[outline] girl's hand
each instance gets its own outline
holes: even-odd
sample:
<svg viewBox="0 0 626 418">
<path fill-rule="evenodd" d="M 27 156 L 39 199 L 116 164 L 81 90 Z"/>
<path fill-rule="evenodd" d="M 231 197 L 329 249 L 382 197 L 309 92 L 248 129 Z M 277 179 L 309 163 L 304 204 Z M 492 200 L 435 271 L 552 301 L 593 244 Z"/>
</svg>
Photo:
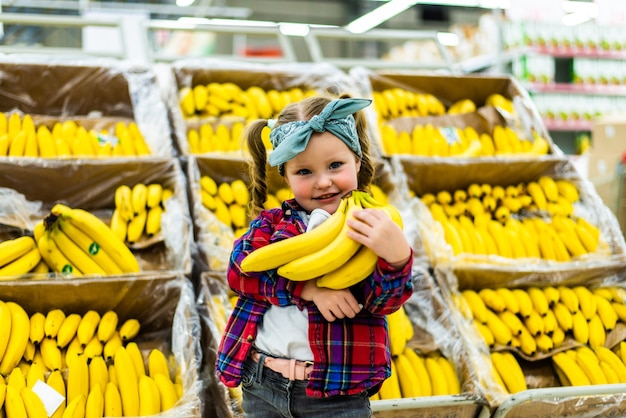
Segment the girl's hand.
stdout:
<svg viewBox="0 0 626 418">
<path fill-rule="evenodd" d="M 313 302 L 327 321 L 332 322 L 336 319 L 342 319 L 346 317 L 351 318 L 355 317 L 362 307 L 357 301 L 351 292 L 346 289 L 335 290 L 327 288 L 318 287 L 315 279 L 307 281 L 301 294 L 302 299 Z"/>
<path fill-rule="evenodd" d="M 385 212 L 379 209 L 369 208 L 355 211 L 353 219 L 348 219 L 348 236 L 363 245 L 371 249 L 380 257 L 396 268 L 402 268 L 408 262 L 411 255 L 411 249 L 402 230 Z"/>
</svg>

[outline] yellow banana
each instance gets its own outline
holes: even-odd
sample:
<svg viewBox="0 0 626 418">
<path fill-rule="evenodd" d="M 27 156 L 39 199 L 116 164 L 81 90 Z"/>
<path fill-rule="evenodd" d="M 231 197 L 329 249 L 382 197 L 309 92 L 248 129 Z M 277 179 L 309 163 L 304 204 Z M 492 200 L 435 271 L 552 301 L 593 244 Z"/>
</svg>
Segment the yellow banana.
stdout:
<svg viewBox="0 0 626 418">
<path fill-rule="evenodd" d="M 491 348 L 495 345 L 495 338 L 493 334 L 493 333 L 488 326 L 482 323 L 475 321 L 473 323 L 476 328 L 487 345 L 487 346 Z"/>
<path fill-rule="evenodd" d="M 343 265 L 319 278 L 316 284 L 320 287 L 325 287 L 333 289 L 342 289 L 347 288 L 363 280 L 373 273 L 378 261 L 378 256 L 374 251 L 367 247 L 361 246 L 357 253 L 351 257 L 349 261 L 343 264 Z"/>
<path fill-rule="evenodd" d="M 605 375 L 600 367 L 597 357 L 593 351 L 590 351 L 590 355 L 583 351 L 576 349 L 576 354 L 575 358 L 577 363 L 588 377 L 591 384 L 607 384 L 608 382 Z"/>
<path fill-rule="evenodd" d="M 448 394 L 453 395 L 460 394 L 462 390 L 460 381 L 454 365 L 449 359 L 443 356 L 439 356 L 437 359 L 446 377 L 446 380 L 448 384 Z"/>
<path fill-rule="evenodd" d="M 289 262 L 313 253 L 326 247 L 335 239 L 342 229 L 345 223 L 346 217 L 346 210 L 351 198 L 344 198 L 336 211 L 325 221 L 321 225 L 306 233 L 302 234 L 264 246 L 250 253 L 243 261 L 241 265 L 242 270 L 246 272 L 255 271 L 262 271 L 279 267 Z"/>
<path fill-rule="evenodd" d="M 106 271 L 99 265 L 95 261 L 89 254 L 68 237 L 66 234 L 57 223 L 50 231 L 50 237 L 56 245 L 69 261 L 79 269 L 85 275 L 91 274 L 102 275 L 107 275 Z"/>
<path fill-rule="evenodd" d="M 139 333 L 140 327 L 140 322 L 136 319 L 131 318 L 123 322 L 119 329 L 119 334 L 123 342 L 127 342 L 131 340 Z"/>
<path fill-rule="evenodd" d="M 424 358 L 418 354 L 410 347 L 406 347 L 404 353 L 405 357 L 409 360 L 410 364 L 420 383 L 421 396 L 432 396 L 432 388 L 429 375 L 426 367 Z"/>
<path fill-rule="evenodd" d="M 51 213 L 66 219 L 93 239 L 115 262 L 124 272 L 138 272 L 140 268 L 137 260 L 127 246 L 121 241 L 115 235 L 105 223 L 97 217 L 91 213 L 82 209 L 72 208 L 61 204 L 57 204 L 52 208 Z"/>
<path fill-rule="evenodd" d="M 21 389 L 20 394 L 24 403 L 24 404 L 28 418 L 47 418 L 48 416 L 42 400 L 30 387 L 25 387 Z"/>
<path fill-rule="evenodd" d="M 585 317 L 580 310 L 576 312 L 577 313 L 572 314 L 572 332 L 575 340 L 582 344 L 587 344 L 589 341 L 589 327 L 587 321 Z"/>
<path fill-rule="evenodd" d="M 104 313 L 100 319 L 97 329 L 97 336 L 100 342 L 104 344 L 111 338 L 117 329 L 118 321 L 118 315 L 114 310 L 109 310 Z"/>
<path fill-rule="evenodd" d="M 29 316 L 23 308 L 15 302 L 8 301 L 4 303 L 9 309 L 11 313 L 11 325 L 10 336 L 3 356 L 0 362 L 0 372 L 3 376 L 7 376 L 19 363 L 23 355 L 29 340 L 30 329 L 29 328 Z"/>
<path fill-rule="evenodd" d="M 90 359 L 97 356 L 101 356 L 103 353 L 103 345 L 95 335 L 94 335 L 84 347 L 82 355 Z"/>
<path fill-rule="evenodd" d="M 162 373 L 170 378 L 169 364 L 165 356 L 161 350 L 155 348 L 150 351 L 148 357 L 148 373 L 152 378 L 157 373 Z"/>
<path fill-rule="evenodd" d="M 128 354 L 131 359 L 137 375 L 139 377 L 146 374 L 145 366 L 145 362 L 141 351 L 137 343 L 132 341 L 127 343 L 125 347 Z"/>
<path fill-rule="evenodd" d="M 486 288 L 482 288 L 478 293 L 484 302 L 486 306 L 495 312 L 503 312 L 506 308 L 506 302 L 494 289 Z"/>
<path fill-rule="evenodd" d="M 613 330 L 619 318 L 616 312 L 611 305 L 610 301 L 602 297 L 595 294 L 593 296 L 596 300 L 597 314 L 601 320 L 604 327 L 607 332 L 609 332 Z"/>
<path fill-rule="evenodd" d="M 105 387 L 104 398 L 104 416 L 109 417 L 119 417 L 123 416 L 121 398 L 118 388 L 116 384 L 112 382 L 108 382 Z"/>
<path fill-rule="evenodd" d="M 519 313 L 523 318 L 527 318 L 531 315 L 534 308 L 533 307 L 532 299 L 531 299 L 526 290 L 517 288 L 518 289 L 512 289 L 512 293 L 516 298 L 518 302 L 519 308 Z"/>
<path fill-rule="evenodd" d="M 18 389 L 10 385 L 6 385 L 6 392 L 4 400 L 4 411 L 7 418 L 27 418 L 28 416 L 25 405 L 24 406 L 24 401 L 20 393 L 20 389 Z"/>
<path fill-rule="evenodd" d="M 600 317 L 596 314 L 588 321 L 589 333 L 588 345 L 593 348 L 594 347 L 604 346 L 606 342 L 606 332 Z"/>
<path fill-rule="evenodd" d="M 114 197 L 115 201 L 115 209 L 119 212 L 120 218 L 125 221 L 129 221 L 134 215 L 134 211 L 132 201 L 132 189 L 127 185 L 121 185 L 116 188 Z"/>
<path fill-rule="evenodd" d="M 518 316 L 513 313 L 509 311 L 503 311 L 498 313 L 498 315 L 500 318 L 507 326 L 510 329 L 513 336 L 518 336 L 522 333 L 522 329 L 524 326 L 523 322 L 519 318 Z"/>
<path fill-rule="evenodd" d="M 117 239 L 122 242 L 125 242 L 126 240 L 128 226 L 128 222 L 123 219 L 121 214 L 119 210 L 115 209 L 112 215 L 109 226 L 112 232 Z"/>
<path fill-rule="evenodd" d="M 109 380 L 109 376 L 108 367 L 105 360 L 102 356 L 95 356 L 90 359 L 88 366 L 89 376 L 89 385 L 90 391 L 94 389 L 97 384 L 100 388 L 105 387 L 106 389 L 106 385 Z"/>
<path fill-rule="evenodd" d="M 526 326 L 524 326 L 519 336 L 520 344 L 520 350 L 525 354 L 532 357 L 537 353 L 537 343 L 534 336 L 530 332 Z"/>
<path fill-rule="evenodd" d="M 584 286 L 580 285 L 578 286 L 574 286 L 572 289 L 577 296 L 579 304 L 580 310 L 585 318 L 589 321 L 595 316 L 597 309 L 597 300 L 593 296 L 590 290 Z"/>
<path fill-rule="evenodd" d="M 161 403 L 161 411 L 166 411 L 173 407 L 178 401 L 179 397 L 177 393 L 173 382 L 166 376 L 160 373 L 156 373 L 153 379 L 157 385 L 159 390 L 160 397 Z"/>
<path fill-rule="evenodd" d="M 548 309 L 546 315 L 542 317 L 544 324 L 544 333 L 550 336 L 552 335 L 554 331 L 558 326 L 558 322 L 554 313 L 552 309 Z"/>
<path fill-rule="evenodd" d="M 527 184 L 526 189 L 528 193 L 539 210 L 547 210 L 547 199 L 543 188 L 538 183 L 533 181 Z"/>
<path fill-rule="evenodd" d="M 42 355 L 43 361 L 45 365 L 48 369 L 52 371 L 59 370 L 63 370 L 63 363 L 61 351 L 58 347 L 56 342 L 54 339 L 46 338 L 40 343 L 39 349 Z"/>
<path fill-rule="evenodd" d="M 148 213 L 145 208 L 139 212 L 128 222 L 127 227 L 126 241 L 131 244 L 137 243 L 141 238 L 145 229 Z"/>
<path fill-rule="evenodd" d="M 414 370 L 408 358 L 407 359 L 403 352 L 396 355 L 393 360 L 395 362 L 396 370 L 398 374 L 398 379 L 402 396 L 404 398 L 421 396 L 421 385 L 417 375 Z"/>
<path fill-rule="evenodd" d="M 119 346 L 123 344 L 122 340 L 118 331 L 116 331 L 103 346 L 103 351 L 102 356 L 108 361 L 113 360 L 115 352 Z"/>
<path fill-rule="evenodd" d="M 575 359 L 564 352 L 560 352 L 552 355 L 552 360 L 555 367 L 559 372 L 559 378 L 561 378 L 561 384 L 568 386 L 584 386 L 592 384 L 583 370 L 579 365 Z M 562 379 L 564 377 L 568 380 L 564 382 Z"/>
<path fill-rule="evenodd" d="M 26 235 L 11 240 L 7 240 L 0 243 L 0 267 L 3 267 L 23 256 L 36 247 L 33 237 Z"/>
<path fill-rule="evenodd" d="M 162 198 L 163 190 L 163 186 L 158 183 L 152 183 L 147 185 L 147 191 L 146 204 L 147 208 L 152 208 L 160 205 Z"/>
<path fill-rule="evenodd" d="M 145 225 L 145 231 L 149 238 L 157 234 L 161 229 L 161 219 L 163 212 L 163 208 L 158 205 L 148 209 Z"/>
<path fill-rule="evenodd" d="M 388 325 L 391 355 L 396 355 L 403 352 L 406 346 L 407 341 L 406 334 L 406 328 L 407 322 L 405 317 L 407 313 L 402 305 L 399 309 L 386 316 Z"/>
<path fill-rule="evenodd" d="M 117 265 L 114 261 L 100 246 L 100 245 L 89 236 L 70 222 L 60 219 L 59 227 L 67 236 L 73 242 L 82 250 L 96 262 L 98 266 L 108 274 L 115 275 L 123 273 L 122 269 Z"/>
<path fill-rule="evenodd" d="M 45 315 L 40 312 L 34 312 L 30 317 L 29 338 L 32 343 L 36 345 L 40 343 L 43 339 L 45 335 L 44 333 L 44 329 Z"/>
<path fill-rule="evenodd" d="M 573 314 L 579 311 L 580 307 L 578 297 L 576 293 L 572 288 L 565 286 L 558 286 L 557 288 L 560 294 L 560 301 L 567 307 L 569 311 Z"/>
<path fill-rule="evenodd" d="M 450 389 L 447 382 L 445 373 L 442 368 L 440 364 L 435 357 L 429 356 L 425 358 L 425 365 L 427 370 L 430 377 L 432 388 L 432 392 L 433 396 L 450 394 Z"/>
<path fill-rule="evenodd" d="M 85 418 L 102 418 L 104 415 L 104 400 L 103 391 L 98 383 L 89 390 L 88 396 L 86 400 L 85 411 Z"/>
<path fill-rule="evenodd" d="M 527 291 L 533 303 L 533 306 L 538 313 L 542 316 L 546 315 L 549 309 L 549 303 L 544 292 L 540 288 L 533 286 L 527 287 Z"/>
<path fill-rule="evenodd" d="M 161 408 L 160 393 L 156 382 L 150 377 L 146 375 L 142 375 L 139 379 L 139 416 L 151 416 L 159 414 Z"/>
<path fill-rule="evenodd" d="M 147 204 L 148 190 L 147 186 L 143 183 L 137 183 L 132 187 L 131 196 L 131 200 L 133 211 L 135 216 L 141 212 L 146 210 Z"/>
<path fill-rule="evenodd" d="M 87 395 L 82 393 L 77 396 L 71 401 L 68 400 L 66 408 L 62 418 L 85 418 L 86 408 Z"/>
<path fill-rule="evenodd" d="M 67 390 L 67 410 L 72 401 L 84 395 L 85 402 L 89 392 L 89 370 L 86 357 L 82 356 L 77 356 L 68 366 L 66 390 Z"/>
<path fill-rule="evenodd" d="M 349 228 L 347 220 L 352 218 L 352 213 L 362 207 L 357 201 L 354 192 L 348 199 L 347 211 L 342 228 L 330 243 L 317 251 L 313 251 L 309 248 L 308 254 L 291 261 L 279 267 L 277 271 L 279 275 L 293 280 L 302 281 L 307 280 L 321 276 L 337 268 L 346 262 L 354 255 L 361 245 L 346 234 Z M 312 232 L 318 229 L 324 225 L 324 223 L 319 227 L 315 228 Z M 306 236 L 308 233 L 300 234 Z M 293 253 L 293 247 L 290 247 Z"/>
<path fill-rule="evenodd" d="M 620 357 L 611 350 L 603 346 L 597 346 L 592 348 L 599 360 L 604 361 L 609 364 L 616 373 L 618 377 L 618 381 L 621 383 L 626 383 L 626 366 L 622 361 Z"/>
<path fill-rule="evenodd" d="M 101 319 L 100 315 L 97 311 L 93 310 L 88 310 L 82 317 L 77 329 L 76 335 L 80 344 L 84 347 L 89 343 L 96 333 L 100 319 Z"/>
<path fill-rule="evenodd" d="M 137 416 L 139 412 L 139 399 L 138 378 L 131 358 L 124 347 L 120 347 L 115 351 L 114 362 L 118 384 L 122 402 L 122 407 L 124 416 Z"/>
<path fill-rule="evenodd" d="M 509 351 L 502 351 L 500 352 L 491 352 L 491 359 L 498 373 L 504 382 L 509 393 L 513 394 L 527 389 L 527 386 L 523 372 L 516 358 Z"/>
<path fill-rule="evenodd" d="M 539 178 L 537 182 L 541 187 L 548 202 L 557 202 L 558 200 L 559 193 L 557 185 L 554 179 L 551 177 L 544 175 Z"/>
<path fill-rule="evenodd" d="M 79 356 L 84 357 L 82 356 L 84 349 L 80 343 L 77 337 L 74 337 L 71 341 L 66 347 L 64 351 L 64 362 L 67 367 L 71 367 L 73 363 Z"/>
<path fill-rule="evenodd" d="M 58 393 L 65 398 L 66 396 L 65 382 L 61 371 L 57 370 L 49 373 L 45 382 L 51 387 Z M 51 416 L 50 418 L 62 418 L 66 405 L 64 400 L 60 404 Z"/>
<path fill-rule="evenodd" d="M 461 292 L 461 294 L 468 304 L 472 312 L 474 319 L 482 324 L 486 324 L 487 320 L 487 308 L 483 300 L 480 296 L 475 290 L 471 289 L 466 289 Z"/>
<path fill-rule="evenodd" d="M 548 353 L 552 351 L 554 347 L 554 343 L 551 337 L 546 334 L 541 334 L 537 336 L 536 335 L 535 339 L 537 346 L 539 350 L 545 353 Z"/>
<path fill-rule="evenodd" d="M 541 315 L 537 311 L 533 309 L 530 315 L 524 319 L 524 323 L 529 332 L 535 337 L 537 337 L 542 334 L 543 334 L 544 330 L 544 323 Z"/>
<path fill-rule="evenodd" d="M 556 318 L 557 322 L 559 326 L 563 331 L 568 332 L 572 330 L 573 322 L 572 318 L 572 314 L 563 302 L 557 302 L 552 309 L 553 312 Z"/>
<path fill-rule="evenodd" d="M 0 278 L 11 278 L 17 276 L 22 276 L 33 270 L 37 265 L 41 259 L 41 254 L 37 248 L 34 247 L 25 254 L 19 257 L 11 262 L 0 268 Z"/>
<path fill-rule="evenodd" d="M 6 385 L 10 386 L 19 390 L 26 386 L 26 382 L 25 375 L 21 367 L 15 367 L 10 373 L 6 379 Z"/>
<path fill-rule="evenodd" d="M 47 338 L 55 338 L 57 335 L 62 324 L 66 317 L 64 310 L 56 308 L 49 311 L 46 315 L 44 323 L 44 333 Z"/>
<path fill-rule="evenodd" d="M 505 301 L 506 310 L 514 314 L 519 314 L 520 310 L 519 302 L 516 297 L 513 293 L 511 289 L 502 287 L 495 289 L 496 293 Z"/>
<path fill-rule="evenodd" d="M 487 320 L 486 324 L 489 328 L 493 334 L 496 342 L 502 345 L 508 346 L 511 345 L 513 335 L 511 331 L 508 327 L 497 314 L 490 310 L 487 310 Z"/>
<path fill-rule="evenodd" d="M 56 334 L 56 343 L 59 348 L 64 348 L 69 345 L 69 344 L 75 336 L 80 322 L 82 317 L 76 313 L 72 313 L 66 316 L 65 316 L 60 325 Z"/>
</svg>

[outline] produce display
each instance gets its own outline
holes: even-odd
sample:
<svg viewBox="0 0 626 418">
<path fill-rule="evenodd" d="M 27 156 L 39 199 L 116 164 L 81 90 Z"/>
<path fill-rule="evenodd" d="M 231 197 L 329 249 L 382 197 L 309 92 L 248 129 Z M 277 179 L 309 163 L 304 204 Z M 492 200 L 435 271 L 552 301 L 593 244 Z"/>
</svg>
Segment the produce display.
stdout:
<svg viewBox="0 0 626 418">
<path fill-rule="evenodd" d="M 599 229 L 585 218 L 574 213 L 574 205 L 580 200 L 576 185 L 569 180 L 557 179 L 544 175 L 535 181 L 505 186 L 472 183 L 467 189 L 424 194 L 419 198 L 428 208 L 432 216 L 443 228 L 445 240 L 452 248 L 455 255 L 466 253 L 485 255 L 497 255 L 507 258 L 539 258 L 552 261 L 563 262 L 592 253 L 610 251 L 602 240 Z"/>
<path fill-rule="evenodd" d="M 182 386 L 178 376 L 179 370 L 170 354 L 162 351 L 158 348 L 142 349 L 135 340 L 140 330 L 139 322 L 132 318 L 121 321 L 115 311 L 107 311 L 101 315 L 93 309 L 83 314 L 66 312 L 60 309 L 29 314 L 17 303 L 3 300 L 0 304 L 0 315 L 3 325 L 2 349 L 0 365 L 0 372 L 4 378 L 0 380 L 2 412 L 9 416 L 47 416 L 42 400 L 36 393 L 35 385 L 45 383 L 62 397 L 62 401 L 53 412 L 55 417 L 94 416 L 151 416 L 172 408 L 182 396 Z"/>
</svg>

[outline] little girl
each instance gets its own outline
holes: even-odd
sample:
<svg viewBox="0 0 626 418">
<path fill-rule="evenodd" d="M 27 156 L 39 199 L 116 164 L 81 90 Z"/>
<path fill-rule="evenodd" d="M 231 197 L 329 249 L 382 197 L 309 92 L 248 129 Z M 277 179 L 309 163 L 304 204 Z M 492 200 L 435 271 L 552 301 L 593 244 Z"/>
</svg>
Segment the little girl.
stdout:
<svg viewBox="0 0 626 418">
<path fill-rule="evenodd" d="M 375 271 L 361 282 L 347 289 L 333 290 L 317 286 L 316 280 L 292 281 L 278 275 L 276 270 L 245 273 L 240 268 L 242 260 L 253 251 L 268 244 L 304 233 L 336 211 L 342 198 L 355 189 L 367 189 L 376 173 L 370 155 L 363 109 L 371 103 L 368 99 L 311 97 L 286 107 L 276 120 L 261 120 L 251 123 L 245 134 L 253 160 L 250 168 L 252 204 L 256 218 L 251 222 L 249 230 L 235 242 L 227 272 L 228 284 L 239 296 L 220 344 L 216 367 L 218 376 L 226 386 L 233 387 L 242 384 L 245 417 L 371 417 L 369 398 L 390 374 L 391 357 L 385 316 L 397 310 L 412 294 L 411 274 L 413 251 L 402 231 L 383 211 L 376 209 L 358 210 L 348 222 L 350 238 L 373 250 L 379 257 Z M 280 208 L 262 210 L 267 194 L 267 156 L 260 134 L 265 126 L 271 127 L 270 138 L 273 148 L 268 160 L 271 166 L 276 166 L 293 193 L 294 198 L 284 202 Z M 323 217 L 309 220 L 314 211 Z"/>
</svg>

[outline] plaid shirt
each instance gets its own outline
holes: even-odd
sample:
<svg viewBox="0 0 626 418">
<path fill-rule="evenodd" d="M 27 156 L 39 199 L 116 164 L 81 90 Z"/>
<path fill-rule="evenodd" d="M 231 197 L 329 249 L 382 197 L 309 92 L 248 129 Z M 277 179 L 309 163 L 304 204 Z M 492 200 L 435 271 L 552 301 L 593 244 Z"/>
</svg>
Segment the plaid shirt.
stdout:
<svg viewBox="0 0 626 418">
<path fill-rule="evenodd" d="M 403 269 L 397 270 L 380 258 L 375 272 L 366 279 L 350 288 L 352 292 L 363 308 L 355 318 L 338 319 L 332 322 L 326 321 L 313 303 L 299 298 L 305 282 L 292 281 L 277 275 L 276 269 L 263 272 L 244 273 L 240 268 L 241 261 L 252 251 L 265 245 L 303 233 L 307 227 L 296 211 L 303 209 L 293 200 L 288 200 L 282 207 L 264 211 L 251 224 L 249 230 L 235 242 L 227 274 L 229 285 L 240 297 L 230 317 L 218 351 L 216 369 L 219 378 L 226 386 L 235 387 L 241 382 L 242 366 L 254 344 L 258 326 L 269 305 L 307 307 L 309 322 L 309 339 L 314 358 L 314 366 L 307 388 L 307 395 L 318 397 L 355 394 L 378 387 L 391 374 L 388 331 L 385 316 L 397 310 L 410 296 L 413 290 L 411 278 L 412 259 Z"/>
</svg>

